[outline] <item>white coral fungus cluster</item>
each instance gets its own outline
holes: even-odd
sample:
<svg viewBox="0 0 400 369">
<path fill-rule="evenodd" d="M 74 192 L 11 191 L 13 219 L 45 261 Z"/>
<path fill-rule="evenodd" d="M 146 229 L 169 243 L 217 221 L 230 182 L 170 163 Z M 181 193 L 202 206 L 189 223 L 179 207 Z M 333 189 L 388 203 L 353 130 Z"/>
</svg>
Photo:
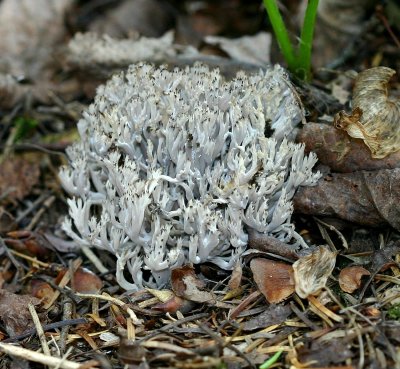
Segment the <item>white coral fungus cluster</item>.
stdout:
<svg viewBox="0 0 400 369">
<path fill-rule="evenodd" d="M 240 73 L 231 81 L 225 81 L 218 71 L 199 65 L 181 70 L 170 71 L 144 64 L 132 65 L 127 73 L 116 75 L 104 86 L 99 87 L 95 101 L 84 114 L 77 126 L 82 140 L 68 149 L 70 165 L 61 169 L 60 176 L 63 186 L 74 197 L 69 200 L 69 218 L 62 224 L 66 233 L 80 245 L 108 251 L 117 256 L 117 280 L 122 287 L 128 290 L 140 289 L 145 286 L 160 287 L 168 282 L 170 269 L 188 262 L 199 263 L 210 261 L 225 269 L 231 269 L 245 249 L 248 239 L 247 226 L 296 246 L 305 245 L 291 223 L 292 206 L 291 199 L 297 187 L 316 183 L 320 173 L 313 173 L 312 168 L 316 161 L 315 155 L 304 156 L 304 146 L 290 142 L 284 137 L 300 119 L 301 112 L 283 69 L 276 67 L 252 76 Z M 271 128 L 275 130 L 274 138 L 267 138 L 263 133 Z"/>
</svg>

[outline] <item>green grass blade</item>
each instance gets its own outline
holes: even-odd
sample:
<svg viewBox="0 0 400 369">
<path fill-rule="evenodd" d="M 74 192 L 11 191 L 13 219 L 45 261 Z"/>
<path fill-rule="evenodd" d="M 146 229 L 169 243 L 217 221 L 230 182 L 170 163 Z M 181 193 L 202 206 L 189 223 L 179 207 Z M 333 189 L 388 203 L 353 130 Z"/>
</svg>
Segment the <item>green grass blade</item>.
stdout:
<svg viewBox="0 0 400 369">
<path fill-rule="evenodd" d="M 266 361 L 261 365 L 260 364 L 259 369 L 266 369 L 270 368 L 273 364 L 275 364 L 280 357 L 283 351 L 284 350 L 279 350 L 281 351 L 276 352 L 271 358 Z"/>
<path fill-rule="evenodd" d="M 288 33 L 275 0 L 263 0 L 266 10 L 277 40 L 279 46 L 286 61 L 288 65 L 289 70 L 293 69 L 295 65 L 295 55 L 294 50 L 290 41 Z"/>
<path fill-rule="evenodd" d="M 300 78 L 304 80 L 309 81 L 311 77 L 311 57 L 313 37 L 314 33 L 314 29 L 318 6 L 319 0 L 309 0 L 307 6 L 304 18 L 303 25 L 301 33 L 299 49 L 297 70 L 295 72 Z"/>
</svg>

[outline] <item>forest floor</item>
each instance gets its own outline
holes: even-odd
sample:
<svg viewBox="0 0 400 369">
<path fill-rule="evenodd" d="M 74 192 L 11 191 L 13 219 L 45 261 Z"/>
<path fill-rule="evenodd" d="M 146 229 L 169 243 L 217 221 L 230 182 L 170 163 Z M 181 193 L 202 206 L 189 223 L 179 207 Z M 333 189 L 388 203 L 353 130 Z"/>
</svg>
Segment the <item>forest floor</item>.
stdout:
<svg viewBox="0 0 400 369">
<path fill-rule="evenodd" d="M 299 130 L 297 139 L 319 155 L 324 184 L 295 196 L 293 221 L 297 230 L 315 251 L 303 257 L 290 255 L 269 244 L 253 245 L 260 253 L 246 259 L 232 271 L 224 271 L 212 264 L 183 267 L 172 272 L 170 287 L 160 291 L 148 289 L 130 294 L 119 287 L 115 277 L 115 257 L 104 252 L 81 250 L 62 232 L 61 223 L 68 212 L 67 197 L 58 178 L 58 167 L 67 163 L 66 148 L 79 137 L 75 124 L 94 98 L 96 89 L 114 73 L 142 60 L 158 64 L 186 65 L 198 60 L 220 68 L 229 79 L 239 70 L 254 71 L 271 63 L 284 64 L 260 0 L 189 1 L 157 0 L 108 1 L 40 0 L 1 0 L 0 8 L 0 253 L 0 368 L 142 368 L 174 368 L 189 369 L 212 368 L 329 368 L 333 369 L 400 368 L 400 163 L 400 154 L 397 150 L 383 159 L 371 159 L 369 149 L 363 141 L 333 127 L 334 116 L 341 110 L 351 113 L 352 90 L 357 72 L 382 65 L 400 71 L 400 8 L 396 1 L 374 2 L 370 9 L 354 4 L 346 9 L 321 9 L 320 17 L 331 23 L 318 22 L 313 53 L 313 79 L 311 85 L 293 81 L 306 112 L 306 125 Z M 294 40 L 299 28 L 296 18 L 302 19 L 296 1 L 281 1 L 283 17 L 288 21 Z M 308 269 L 300 275 L 310 292 L 303 297 L 298 282 L 294 281 L 292 263 Z M 395 76 L 387 86 L 393 102 L 399 107 L 399 83 Z M 92 42 L 105 46 L 102 50 L 80 41 L 79 33 L 92 32 Z M 400 137 L 400 107 L 390 135 Z M 121 41 L 138 42 L 137 50 L 123 48 Z M 333 134 L 321 144 L 321 127 Z M 308 207 L 310 197 L 317 203 L 314 209 Z M 107 269 L 101 274 L 98 270 L 99 262 Z"/>
</svg>

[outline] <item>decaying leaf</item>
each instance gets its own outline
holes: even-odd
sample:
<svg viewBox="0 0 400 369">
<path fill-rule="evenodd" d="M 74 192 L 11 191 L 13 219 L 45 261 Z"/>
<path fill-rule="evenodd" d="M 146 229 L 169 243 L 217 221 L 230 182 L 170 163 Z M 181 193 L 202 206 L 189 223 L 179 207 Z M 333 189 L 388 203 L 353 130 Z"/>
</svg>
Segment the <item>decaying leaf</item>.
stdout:
<svg viewBox="0 0 400 369">
<path fill-rule="evenodd" d="M 400 150 L 400 99 L 388 97 L 388 83 L 390 79 L 396 72 L 388 67 L 376 67 L 364 71 L 358 74 L 353 91 L 353 112 L 349 115 L 342 111 L 335 116 L 334 124 L 336 128 L 344 130 L 353 138 L 361 138 L 370 150 L 373 158 L 383 158 L 392 153 Z"/>
<path fill-rule="evenodd" d="M 215 297 L 211 292 L 202 290 L 205 286 L 204 282 L 199 279 L 196 275 L 193 266 L 189 265 L 184 266 L 172 269 L 171 274 L 171 281 L 172 289 L 178 297 L 182 297 L 188 300 L 201 303 L 206 302 L 210 302 L 215 301 Z"/>
<path fill-rule="evenodd" d="M 351 293 L 360 288 L 361 284 L 361 280 L 363 276 L 369 276 L 370 272 L 364 268 L 360 266 L 350 266 L 344 268 L 340 271 L 339 278 L 339 283 L 340 287 L 344 292 Z"/>
<path fill-rule="evenodd" d="M 28 304 L 39 305 L 40 300 L 29 295 L 17 295 L 4 290 L 0 290 L 0 319 L 3 323 L 8 334 L 12 336 L 19 334 L 30 328 L 32 328 L 33 324 L 32 318 L 28 308 Z"/>
<path fill-rule="evenodd" d="M 295 290 L 295 286 L 292 266 L 284 263 L 262 258 L 251 259 L 250 265 L 253 275 L 254 280 L 261 292 L 269 303 L 277 303 L 284 300 L 292 294 Z"/>
<path fill-rule="evenodd" d="M 326 284 L 327 280 L 331 274 L 335 265 L 336 259 L 336 253 L 329 250 L 328 247 L 322 246 L 313 251 L 310 255 L 302 257 L 293 264 L 295 287 L 296 293 L 302 298 L 306 298 L 310 295 L 317 294 Z"/>
<path fill-rule="evenodd" d="M 339 130 L 329 124 L 315 123 L 306 123 L 298 133 L 296 140 L 299 142 L 304 143 L 306 152 L 312 151 L 316 153 L 320 163 L 328 166 L 334 172 L 353 172 L 359 170 L 369 170 L 390 169 L 400 167 L 400 151 L 395 152 L 390 154 L 384 158 L 380 159 L 371 158 L 369 148 L 364 144 L 362 140 L 355 140 L 348 135 L 345 131 Z"/>
<path fill-rule="evenodd" d="M 298 360 L 302 363 L 317 363 L 318 367 L 322 369 L 324 368 L 351 369 L 355 369 L 355 367 L 351 365 L 347 366 L 335 367 L 331 365 L 339 364 L 352 357 L 354 354 L 351 349 L 351 345 L 345 340 L 335 339 L 331 339 L 328 341 L 314 340 L 310 340 L 298 348 L 297 355 Z"/>
<path fill-rule="evenodd" d="M 118 40 L 106 35 L 101 37 L 93 33 L 77 33 L 68 45 L 68 61 L 71 66 L 81 70 L 92 75 L 108 75 L 111 70 L 126 67 L 133 63 L 141 61 L 163 61 L 180 53 L 194 53 L 195 51 L 191 48 L 179 47 L 174 44 L 174 37 L 173 32 L 167 32 L 162 37 L 156 38 L 141 37 L 136 39 L 126 39 Z"/>
<path fill-rule="evenodd" d="M 336 58 L 344 59 L 344 50 L 351 48 L 352 51 L 356 46 L 351 43 L 355 40 L 359 40 L 359 36 L 365 28 L 364 24 L 368 21 L 366 15 L 369 11 L 376 3 L 369 0 L 325 0 L 319 2 L 318 10 L 318 14 L 316 18 L 315 35 L 313 42 L 312 64 L 316 67 L 321 67 L 331 63 L 335 63 Z M 304 13 L 309 0 L 302 0 L 301 5 L 302 13 Z M 302 22 L 305 16 L 301 15 L 296 18 L 298 22 Z M 297 25 L 301 28 L 301 24 Z"/>
<path fill-rule="evenodd" d="M 270 305 L 267 309 L 257 316 L 245 322 L 243 326 L 243 331 L 250 331 L 258 329 L 262 329 L 272 325 L 279 324 L 285 321 L 290 315 L 292 311 L 289 305 L 284 305 L 280 304 L 278 305 Z"/>
<path fill-rule="evenodd" d="M 28 161 L 22 158 L 13 157 L 15 158 L 9 158 L 0 164 L 0 195 L 8 202 L 22 199 L 29 194 L 32 188 L 38 181 L 40 172 L 38 163 Z"/>
<path fill-rule="evenodd" d="M 305 214 L 320 216 L 324 216 L 335 217 L 359 224 L 370 226 L 381 226 L 387 224 L 391 225 L 395 229 L 400 230 L 400 168 L 390 170 L 360 171 L 352 173 L 335 173 L 329 174 L 319 181 L 317 185 L 313 187 L 300 187 L 293 200 L 295 211 Z"/>
<path fill-rule="evenodd" d="M 113 7 L 107 8 L 101 15 L 96 17 L 88 26 L 89 30 L 98 34 L 106 34 L 112 37 L 119 38 L 123 38 L 136 32 L 146 37 L 158 37 L 165 33 L 171 26 L 174 21 L 171 9 L 168 5 L 156 0 L 129 0 L 119 2 Z"/>
<path fill-rule="evenodd" d="M 10 247 L 19 252 L 27 254 L 43 259 L 48 259 L 51 255 L 48 251 L 52 249 L 48 243 L 46 239 L 43 238 L 39 232 L 30 231 L 22 230 L 17 230 L 6 233 L 9 238 L 5 239 L 5 243 Z"/>
<path fill-rule="evenodd" d="M 252 64 L 264 66 L 270 63 L 270 56 L 271 34 L 266 32 L 260 32 L 253 36 L 245 36 L 235 39 L 217 36 L 206 36 L 204 40 L 207 43 L 213 45 L 217 45 L 232 58 L 244 62 Z"/>
<path fill-rule="evenodd" d="M 65 34 L 65 27 L 64 20 L 65 12 L 75 3 L 71 0 L 62 0 L 55 2 L 51 0 L 38 0 L 34 2 L 27 0 L 3 0 L 0 4 L 0 33 L 2 36 L 0 42 L 0 70 L 7 73 L 18 76 L 23 75 L 27 75 L 32 79 L 36 79 L 41 72 L 43 67 L 54 57 L 53 52 L 53 47 L 56 46 Z"/>
</svg>

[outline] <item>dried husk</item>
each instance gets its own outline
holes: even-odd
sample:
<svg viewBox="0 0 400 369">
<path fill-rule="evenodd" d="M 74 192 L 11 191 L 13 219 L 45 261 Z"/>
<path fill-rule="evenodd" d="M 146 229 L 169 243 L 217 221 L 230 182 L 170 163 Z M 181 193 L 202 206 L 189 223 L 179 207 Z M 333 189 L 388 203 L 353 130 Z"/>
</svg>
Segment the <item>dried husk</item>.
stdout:
<svg viewBox="0 0 400 369">
<path fill-rule="evenodd" d="M 388 83 L 390 79 L 396 72 L 388 67 L 376 67 L 364 71 L 358 74 L 353 91 L 353 112 L 349 115 L 342 111 L 336 115 L 334 123 L 336 128 L 344 130 L 352 137 L 362 139 L 371 151 L 371 156 L 378 159 L 383 158 L 394 152 L 400 151 L 400 100 L 397 98 L 391 98 L 388 94 Z"/>
<path fill-rule="evenodd" d="M 325 246 L 321 246 L 309 255 L 303 257 L 296 261 L 293 265 L 295 285 L 295 290 L 299 297 L 306 298 L 310 295 L 316 295 L 325 285 L 335 266 L 336 258 L 336 253 L 329 250 L 329 248 Z"/>
</svg>

